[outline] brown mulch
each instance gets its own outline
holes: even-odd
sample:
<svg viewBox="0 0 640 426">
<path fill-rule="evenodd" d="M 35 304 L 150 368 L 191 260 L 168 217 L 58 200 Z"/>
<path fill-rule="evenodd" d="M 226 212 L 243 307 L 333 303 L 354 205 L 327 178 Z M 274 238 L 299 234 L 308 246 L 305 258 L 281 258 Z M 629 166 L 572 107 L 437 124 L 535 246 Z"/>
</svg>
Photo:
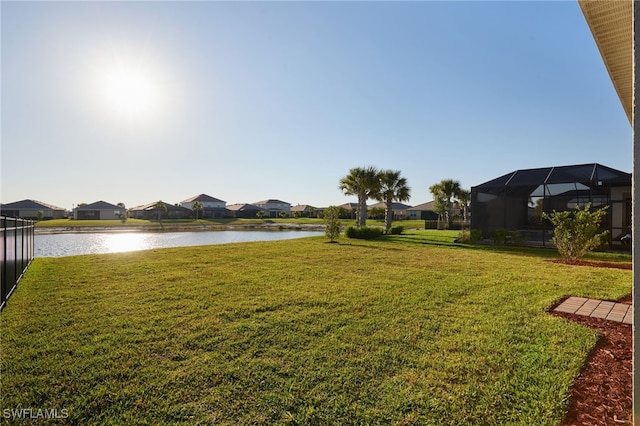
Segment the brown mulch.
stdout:
<svg viewBox="0 0 640 426">
<path fill-rule="evenodd" d="M 575 380 L 571 388 L 568 411 L 560 426 L 579 425 L 615 425 L 632 424 L 632 325 L 579 315 L 556 312 L 552 312 L 552 314 L 592 328 L 600 333 L 600 337 L 583 366 L 580 374 Z M 619 302 L 631 303 L 631 295 Z"/>
<path fill-rule="evenodd" d="M 624 262 L 605 262 L 589 261 L 579 260 L 571 262 L 567 261 L 563 259 L 550 259 L 549 262 L 555 263 L 559 263 L 571 265 L 582 266 L 600 267 L 611 268 L 623 269 L 632 270 L 632 263 Z"/>
</svg>

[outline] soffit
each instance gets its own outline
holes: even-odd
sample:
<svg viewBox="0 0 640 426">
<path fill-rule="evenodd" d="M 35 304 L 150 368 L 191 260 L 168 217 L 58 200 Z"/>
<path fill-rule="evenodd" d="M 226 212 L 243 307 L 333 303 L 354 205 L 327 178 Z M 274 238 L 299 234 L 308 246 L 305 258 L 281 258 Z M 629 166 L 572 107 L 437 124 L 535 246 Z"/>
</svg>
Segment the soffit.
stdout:
<svg viewBox="0 0 640 426">
<path fill-rule="evenodd" d="M 611 79 L 630 122 L 632 115 L 633 83 L 633 27 L 632 0 L 577 0 L 580 6 L 600 52 Z"/>
</svg>

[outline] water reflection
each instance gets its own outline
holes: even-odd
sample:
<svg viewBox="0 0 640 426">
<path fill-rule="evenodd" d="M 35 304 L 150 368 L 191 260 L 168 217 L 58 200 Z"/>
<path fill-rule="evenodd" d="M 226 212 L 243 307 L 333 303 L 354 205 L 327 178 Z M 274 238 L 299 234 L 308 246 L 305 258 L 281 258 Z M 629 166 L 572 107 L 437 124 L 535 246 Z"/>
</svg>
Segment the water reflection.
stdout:
<svg viewBox="0 0 640 426">
<path fill-rule="evenodd" d="M 108 252 L 112 253 L 142 250 L 148 248 L 145 241 L 145 235 L 136 233 L 122 233 L 120 234 L 101 234 L 103 239 L 102 243 Z"/>
<path fill-rule="evenodd" d="M 322 232 L 313 231 L 210 231 L 206 232 L 164 232 L 148 233 L 142 232 L 120 233 L 89 233 L 69 234 L 35 235 L 35 257 L 58 257 L 75 255 L 113 253 L 134 251 L 157 248 L 219 244 L 239 242 L 280 240 L 322 235 Z"/>
</svg>

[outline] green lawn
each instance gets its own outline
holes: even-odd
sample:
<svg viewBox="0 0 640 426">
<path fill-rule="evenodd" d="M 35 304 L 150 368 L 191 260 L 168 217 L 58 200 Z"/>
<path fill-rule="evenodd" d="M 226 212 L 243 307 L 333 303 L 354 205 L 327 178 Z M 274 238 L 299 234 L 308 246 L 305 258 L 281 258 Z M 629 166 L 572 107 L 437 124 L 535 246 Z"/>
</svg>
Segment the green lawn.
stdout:
<svg viewBox="0 0 640 426">
<path fill-rule="evenodd" d="M 416 231 L 371 242 L 341 239 L 340 244 L 329 244 L 321 237 L 281 241 L 156 250 L 135 253 L 36 259 L 0 317 L 2 323 L 0 397 L 1 408 L 67 409 L 71 424 L 284 424 L 553 425 L 559 422 L 566 407 L 569 387 L 596 340 L 595 332 L 547 314 L 544 309 L 566 294 L 615 300 L 631 292 L 631 271 L 561 265 L 547 262 L 551 251 L 478 249 L 453 245 L 456 232 Z"/>
</svg>

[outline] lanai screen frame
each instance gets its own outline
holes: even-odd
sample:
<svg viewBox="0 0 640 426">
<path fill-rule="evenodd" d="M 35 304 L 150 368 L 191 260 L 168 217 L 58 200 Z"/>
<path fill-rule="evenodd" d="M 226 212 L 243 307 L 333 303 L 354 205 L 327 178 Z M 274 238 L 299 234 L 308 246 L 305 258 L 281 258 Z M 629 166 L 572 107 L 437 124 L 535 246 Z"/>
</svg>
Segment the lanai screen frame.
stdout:
<svg viewBox="0 0 640 426">
<path fill-rule="evenodd" d="M 567 210 L 590 203 L 594 209 L 608 204 L 611 213 L 613 203 L 624 202 L 624 200 L 611 200 L 612 187 L 631 187 L 631 174 L 617 170 L 595 163 L 587 164 L 518 170 L 471 188 L 471 228 L 481 230 L 484 237 L 489 237 L 491 233 L 497 229 L 517 230 L 523 233 L 526 240 L 541 242 L 544 247 L 552 235 L 552 225 L 539 217 L 542 212 L 550 213 L 554 210 L 558 211 Z M 612 216 L 608 213 L 606 227 L 613 233 L 621 233 L 623 229 L 612 229 Z M 538 208 L 533 207 L 541 200 Z"/>
</svg>

